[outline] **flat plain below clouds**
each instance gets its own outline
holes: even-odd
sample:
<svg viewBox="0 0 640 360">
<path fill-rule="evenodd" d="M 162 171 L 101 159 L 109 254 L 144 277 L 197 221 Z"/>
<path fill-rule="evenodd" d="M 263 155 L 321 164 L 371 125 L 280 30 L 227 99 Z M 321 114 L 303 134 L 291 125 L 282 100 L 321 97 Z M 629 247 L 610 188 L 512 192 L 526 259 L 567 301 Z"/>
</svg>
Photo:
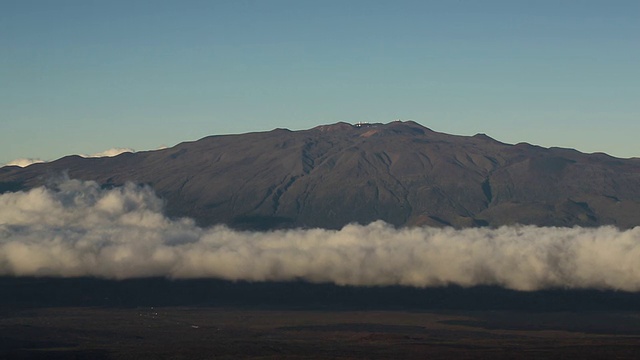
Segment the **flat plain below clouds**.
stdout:
<svg viewBox="0 0 640 360">
<path fill-rule="evenodd" d="M 377 286 L 398 285 L 416 287 L 495 285 L 510 289 L 528 291 L 553 288 L 640 291 L 640 227 L 623 231 L 613 227 L 589 228 L 550 228 L 526 226 L 463 229 L 418 227 L 397 229 L 380 221 L 365 225 L 348 225 L 340 230 L 302 229 L 261 232 L 236 231 L 223 226 L 200 228 L 190 219 L 170 219 L 163 214 L 164 202 L 150 188 L 127 184 L 120 188 L 104 189 L 96 182 L 65 179 L 46 187 L 0 195 L 0 276 L 93 277 L 119 279 L 163 276 L 169 278 L 208 278 L 251 281 L 303 281 L 358 286 Z"/>
</svg>

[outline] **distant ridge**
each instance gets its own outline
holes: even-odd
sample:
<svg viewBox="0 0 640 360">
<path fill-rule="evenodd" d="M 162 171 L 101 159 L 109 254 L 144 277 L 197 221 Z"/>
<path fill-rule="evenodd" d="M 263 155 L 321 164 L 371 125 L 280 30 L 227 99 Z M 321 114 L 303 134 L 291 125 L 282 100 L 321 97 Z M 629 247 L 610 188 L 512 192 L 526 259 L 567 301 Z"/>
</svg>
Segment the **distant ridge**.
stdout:
<svg viewBox="0 0 640 360">
<path fill-rule="evenodd" d="M 0 167 L 0 192 L 23 190 L 43 185 L 54 175 L 66 172 L 71 178 L 94 180 L 104 185 L 117 186 L 129 181 L 150 185 L 166 200 L 168 215 L 193 217 L 201 225 L 223 224 L 246 229 L 267 229 L 287 227 L 310 227 L 339 228 L 350 222 L 367 223 L 380 219 L 397 226 L 444 226 L 463 227 L 532 224 L 543 226 L 592 226 L 611 225 L 628 228 L 640 225 L 640 159 L 621 159 L 602 154 L 585 154 L 571 149 L 539 147 L 524 143 L 511 145 L 499 142 L 484 134 L 458 136 L 436 132 L 412 121 L 396 121 L 386 124 L 350 124 L 343 122 L 300 131 L 282 129 L 237 135 L 212 136 L 160 150 L 123 154 L 110 158 L 84 158 L 72 155 L 49 163 L 35 164 L 25 168 Z"/>
</svg>

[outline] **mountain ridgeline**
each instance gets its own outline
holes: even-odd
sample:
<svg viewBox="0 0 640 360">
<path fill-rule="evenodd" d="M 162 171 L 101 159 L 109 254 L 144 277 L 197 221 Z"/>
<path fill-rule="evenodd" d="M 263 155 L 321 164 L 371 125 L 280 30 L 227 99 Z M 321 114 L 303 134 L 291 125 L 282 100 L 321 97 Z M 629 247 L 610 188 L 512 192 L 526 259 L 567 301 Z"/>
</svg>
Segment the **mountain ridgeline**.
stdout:
<svg viewBox="0 0 640 360">
<path fill-rule="evenodd" d="M 47 184 L 53 177 L 66 173 L 71 178 L 96 181 L 105 186 L 118 186 L 128 182 L 150 185 L 165 201 L 168 216 L 193 218 L 201 225 L 226 224 L 236 228 L 258 230 L 299 227 L 339 228 L 349 223 L 366 223 L 383 220 L 396 226 L 441 226 L 466 227 L 529 224 L 544 226 L 590 226 L 613 225 L 624 229 L 640 225 L 640 159 L 619 159 L 601 153 L 585 154 L 572 149 L 544 148 L 523 143 L 512 145 L 499 142 L 483 134 L 468 137 L 438 133 L 411 121 L 384 124 L 332 124 L 301 131 L 281 129 L 237 135 L 212 136 L 161 150 L 122 154 L 111 158 L 84 158 L 72 155 L 49 163 L 35 164 L 25 168 L 9 166 L 0 169 L 0 192 L 24 190 Z"/>
</svg>

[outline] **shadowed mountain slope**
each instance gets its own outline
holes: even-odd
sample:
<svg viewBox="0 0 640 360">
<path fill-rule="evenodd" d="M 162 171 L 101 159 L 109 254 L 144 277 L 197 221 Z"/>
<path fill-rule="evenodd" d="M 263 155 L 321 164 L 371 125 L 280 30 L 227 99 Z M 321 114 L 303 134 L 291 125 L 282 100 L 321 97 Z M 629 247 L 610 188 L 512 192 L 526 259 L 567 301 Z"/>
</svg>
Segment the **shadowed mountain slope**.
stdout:
<svg viewBox="0 0 640 360">
<path fill-rule="evenodd" d="M 537 147 L 527 144 L 507 145 L 482 134 L 469 137 L 439 133 L 411 121 L 357 126 L 341 123 L 300 131 L 281 129 L 266 132 L 208 137 L 161 150 L 124 154 L 111 158 L 86 158 L 70 156 L 49 163 L 35 164 L 26 168 L 10 167 L 0 168 L 0 192 L 22 190 L 45 184 L 52 178 L 64 172 L 72 178 L 96 181 L 107 186 L 118 186 L 128 181 L 151 185 L 166 202 L 168 215 L 177 217 L 186 216 L 196 219 L 200 225 L 224 223 L 240 228 L 263 229 L 282 227 L 312 227 L 339 228 L 350 222 L 368 223 L 380 219 L 398 226 L 424 225 L 465 227 L 478 226 L 497 226 L 516 223 L 549 226 L 596 226 L 609 224 L 624 228 L 640 225 L 640 159 L 619 159 L 603 154 L 586 154 L 570 149 Z"/>
</svg>

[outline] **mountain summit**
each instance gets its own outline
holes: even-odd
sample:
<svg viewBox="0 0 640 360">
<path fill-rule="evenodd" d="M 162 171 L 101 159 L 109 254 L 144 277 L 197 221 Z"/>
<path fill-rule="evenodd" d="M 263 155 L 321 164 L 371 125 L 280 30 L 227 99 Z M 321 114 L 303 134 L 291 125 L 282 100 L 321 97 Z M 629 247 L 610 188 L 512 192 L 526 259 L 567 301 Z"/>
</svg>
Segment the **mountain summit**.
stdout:
<svg viewBox="0 0 640 360">
<path fill-rule="evenodd" d="M 351 222 L 365 223 L 380 220 L 399 226 L 446 226 L 463 227 L 532 224 L 543 226 L 589 226 L 612 225 L 624 228 L 640 225 L 640 159 L 619 159 L 603 154 L 584 154 L 572 149 L 544 148 L 523 143 L 512 145 L 499 142 L 486 135 L 458 136 L 436 132 L 412 121 L 384 124 L 340 123 L 299 131 L 283 129 L 237 135 L 212 136 L 160 150 L 125 154 L 110 158 L 84 158 L 72 155 L 49 163 L 34 164 L 26 168 L 10 167 L 0 168 L 0 192 L 28 189 L 45 184 L 53 175 L 66 172 L 72 178 L 96 181 L 106 186 L 119 186 L 129 181 L 149 185 L 166 201 L 167 212 L 170 216 L 194 218 L 201 225 L 223 224 L 246 229 L 265 229 L 285 227 L 310 227 L 339 228 Z"/>
</svg>

